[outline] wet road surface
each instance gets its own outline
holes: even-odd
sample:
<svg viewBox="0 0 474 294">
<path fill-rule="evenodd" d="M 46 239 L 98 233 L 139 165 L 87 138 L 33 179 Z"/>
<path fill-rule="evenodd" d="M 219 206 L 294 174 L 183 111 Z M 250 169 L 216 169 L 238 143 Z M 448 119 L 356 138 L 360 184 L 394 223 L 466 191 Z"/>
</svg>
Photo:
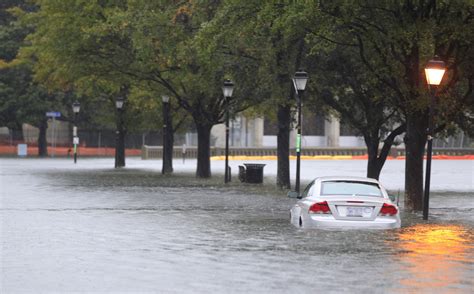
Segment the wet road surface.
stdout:
<svg viewBox="0 0 474 294">
<path fill-rule="evenodd" d="M 142 167 L 118 170 L 96 165 L 90 160 L 74 166 L 64 159 L 46 160 L 0 159 L 1 196 L 0 200 L 1 274 L 0 293 L 34 292 L 148 292 L 171 293 L 309 293 L 321 292 L 336 293 L 346 292 L 357 293 L 434 293 L 472 293 L 474 285 L 474 191 L 433 191 L 432 196 L 430 222 L 423 222 L 420 215 L 406 213 L 402 214 L 402 228 L 394 230 L 302 230 L 289 225 L 289 208 L 295 203 L 272 185 L 243 185 L 234 181 L 227 188 L 222 185 L 223 176 L 218 174 L 209 180 L 197 180 L 191 172 L 162 177 L 158 169 Z M 337 169 L 339 162 L 326 163 Z"/>
</svg>

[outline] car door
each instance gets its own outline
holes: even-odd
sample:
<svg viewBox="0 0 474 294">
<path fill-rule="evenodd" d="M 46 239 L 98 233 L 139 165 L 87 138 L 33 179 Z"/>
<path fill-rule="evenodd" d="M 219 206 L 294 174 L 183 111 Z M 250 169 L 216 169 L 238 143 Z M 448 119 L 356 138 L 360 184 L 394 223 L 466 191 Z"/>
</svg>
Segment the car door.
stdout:
<svg viewBox="0 0 474 294">
<path fill-rule="evenodd" d="M 294 205 L 294 206 L 291 210 L 291 223 L 292 223 L 298 226 L 299 224 L 299 220 L 302 215 L 303 212 L 304 214 L 304 211 L 307 211 L 307 206 L 308 206 L 306 198 L 311 195 L 312 189 L 314 186 L 315 181 L 314 180 L 309 184 L 308 184 L 299 198 L 301 199 Z"/>
</svg>

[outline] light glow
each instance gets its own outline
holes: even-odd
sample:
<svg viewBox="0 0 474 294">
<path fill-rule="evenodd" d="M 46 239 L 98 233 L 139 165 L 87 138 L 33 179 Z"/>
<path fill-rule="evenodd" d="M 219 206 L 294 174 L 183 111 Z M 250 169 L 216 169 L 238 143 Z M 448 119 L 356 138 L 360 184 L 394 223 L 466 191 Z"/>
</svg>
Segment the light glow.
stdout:
<svg viewBox="0 0 474 294">
<path fill-rule="evenodd" d="M 445 63 L 436 56 L 435 57 L 435 58 L 429 61 L 425 69 L 425 73 L 428 85 L 440 85 L 441 82 L 443 77 L 446 70 L 445 65 Z"/>
<path fill-rule="evenodd" d="M 77 114 L 78 112 L 79 114 L 80 108 L 80 103 L 77 101 L 76 101 L 72 104 L 73 112 Z"/>
<path fill-rule="evenodd" d="M 121 109 L 123 108 L 124 100 L 122 97 L 120 97 L 116 99 L 116 107 L 117 109 Z"/>
<path fill-rule="evenodd" d="M 222 88 L 224 97 L 228 98 L 232 97 L 234 85 L 231 80 L 225 80 Z"/>
</svg>

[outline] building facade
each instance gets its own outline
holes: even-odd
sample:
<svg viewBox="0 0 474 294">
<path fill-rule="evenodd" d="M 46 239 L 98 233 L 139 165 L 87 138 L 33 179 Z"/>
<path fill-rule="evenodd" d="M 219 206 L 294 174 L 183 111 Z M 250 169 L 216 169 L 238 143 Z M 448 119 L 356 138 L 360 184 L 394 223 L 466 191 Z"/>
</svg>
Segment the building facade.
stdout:
<svg viewBox="0 0 474 294">
<path fill-rule="evenodd" d="M 331 116 L 327 120 L 321 115 L 313 115 L 302 118 L 302 147 L 364 147 L 365 145 L 363 138 L 357 135 L 357 133 L 349 128 L 343 127 L 338 118 Z M 229 129 L 229 145 L 233 147 L 277 147 L 277 123 L 269 119 L 261 118 L 248 118 L 241 116 L 230 122 Z M 215 141 L 214 147 L 225 147 L 225 124 L 215 125 L 211 133 Z M 296 130 L 293 129 L 290 134 L 290 147 L 294 147 L 296 136 Z"/>
</svg>

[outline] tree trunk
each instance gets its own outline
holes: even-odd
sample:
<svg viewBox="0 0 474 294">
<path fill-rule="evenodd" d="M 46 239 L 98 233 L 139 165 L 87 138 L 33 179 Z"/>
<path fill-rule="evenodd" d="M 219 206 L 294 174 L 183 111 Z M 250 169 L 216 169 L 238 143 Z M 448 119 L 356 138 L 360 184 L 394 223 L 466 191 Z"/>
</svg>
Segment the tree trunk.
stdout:
<svg viewBox="0 0 474 294">
<path fill-rule="evenodd" d="M 414 113 L 407 117 L 407 127 L 405 139 L 406 160 L 405 163 L 405 208 L 412 211 L 422 211 L 423 185 L 423 159 L 426 140 L 426 120 L 424 115 L 420 113 Z"/>
<path fill-rule="evenodd" d="M 18 142 L 23 142 L 24 140 L 23 133 L 22 124 L 14 124 L 16 125 L 9 130 L 12 143 L 14 144 Z"/>
<path fill-rule="evenodd" d="M 366 140 L 367 147 L 368 153 L 367 174 L 367 177 L 370 178 L 376 179 L 378 180 L 383 166 L 379 157 L 378 156 L 378 147 L 379 141 L 377 140 L 373 140 L 369 142 Z"/>
<path fill-rule="evenodd" d="M 289 151 L 289 137 L 290 129 L 291 113 L 291 109 L 289 105 L 278 105 L 278 124 L 277 147 L 277 185 L 281 188 L 291 189 L 290 176 Z"/>
<path fill-rule="evenodd" d="M 211 130 L 212 126 L 205 124 L 199 124 L 199 121 L 195 119 L 196 126 L 198 135 L 198 148 L 197 163 L 197 167 L 196 176 L 199 178 L 211 178 L 210 159 L 210 140 Z"/>
<path fill-rule="evenodd" d="M 38 156 L 41 157 L 46 157 L 48 156 L 47 143 L 47 137 L 46 139 L 48 124 L 48 120 L 49 119 L 45 118 L 40 121 L 39 129 L 38 144 Z"/>
<path fill-rule="evenodd" d="M 163 104 L 163 111 L 164 125 L 163 129 L 164 133 L 163 140 L 163 157 L 162 170 L 162 174 L 168 174 L 173 172 L 173 163 L 172 165 L 173 156 L 174 134 L 171 114 L 170 111 L 170 104 L 167 102 Z"/>
<path fill-rule="evenodd" d="M 406 131 L 406 125 L 402 124 L 392 131 L 391 132 L 384 141 L 384 143 L 379 153 L 379 149 L 380 138 L 378 135 L 380 127 L 375 128 L 372 133 L 367 132 L 364 137 L 368 152 L 368 156 L 367 177 L 376 179 L 378 180 L 380 176 L 381 171 L 390 152 L 392 146 L 396 137 Z"/>
<path fill-rule="evenodd" d="M 291 118 L 291 108 L 289 104 L 278 105 L 278 124 L 277 147 L 277 187 L 291 189 L 289 155 L 290 154 L 289 149 L 290 145 L 289 142 Z M 290 100 L 293 100 L 295 91 L 293 83 L 291 83 L 287 72 L 283 72 L 278 76 L 279 84 L 284 85 L 290 82 L 289 93 Z M 297 53 L 295 61 L 295 69 L 300 69 L 304 46 L 304 39 L 300 39 L 298 43 Z M 277 64 L 285 68 L 283 60 L 285 52 L 280 51 L 277 57 Z M 281 40 L 279 37 L 278 42 Z"/>
<path fill-rule="evenodd" d="M 123 109 L 119 110 L 118 111 L 117 126 L 117 130 L 116 145 L 115 164 L 115 168 L 125 167 L 125 129 L 123 125 Z"/>
</svg>

